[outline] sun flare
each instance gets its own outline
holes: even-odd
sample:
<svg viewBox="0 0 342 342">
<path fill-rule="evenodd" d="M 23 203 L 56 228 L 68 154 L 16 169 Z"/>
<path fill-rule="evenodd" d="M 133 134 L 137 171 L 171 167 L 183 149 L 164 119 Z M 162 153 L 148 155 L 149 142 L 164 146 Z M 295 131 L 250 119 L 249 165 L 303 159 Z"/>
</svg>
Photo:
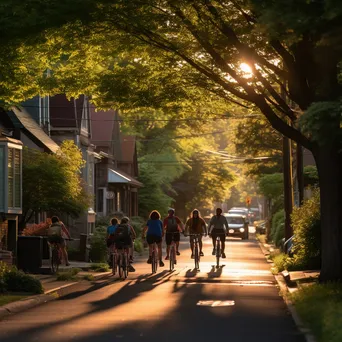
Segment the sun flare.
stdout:
<svg viewBox="0 0 342 342">
<path fill-rule="evenodd" d="M 245 63 L 241 63 L 240 66 L 241 71 L 242 71 L 247 74 L 252 74 L 252 70 L 250 66 L 249 65 Z"/>
</svg>

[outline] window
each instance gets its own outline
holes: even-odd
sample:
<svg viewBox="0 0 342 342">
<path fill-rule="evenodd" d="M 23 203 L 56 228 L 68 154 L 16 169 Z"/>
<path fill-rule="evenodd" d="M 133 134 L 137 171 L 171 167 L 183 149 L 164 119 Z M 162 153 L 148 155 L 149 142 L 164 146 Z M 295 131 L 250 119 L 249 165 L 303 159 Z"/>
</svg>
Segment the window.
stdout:
<svg viewBox="0 0 342 342">
<path fill-rule="evenodd" d="M 85 98 L 84 101 L 83 109 L 82 114 L 81 127 L 81 129 L 87 136 L 89 132 L 89 110 L 87 98 Z"/>
<path fill-rule="evenodd" d="M 97 212 L 103 212 L 104 210 L 103 205 L 104 207 L 104 190 L 102 189 L 98 189 L 97 198 Z"/>
<path fill-rule="evenodd" d="M 8 150 L 8 208 L 21 208 L 21 150 L 15 149 L 10 147 Z"/>
<path fill-rule="evenodd" d="M 120 192 L 117 192 L 117 211 L 120 211 L 121 209 L 121 203 Z"/>
<path fill-rule="evenodd" d="M 5 168 L 4 161 L 4 156 L 5 156 L 3 147 L 0 147 L 0 211 L 4 209 L 5 202 L 4 204 L 4 196 L 1 195 L 5 193 L 5 188 L 4 169 Z"/>
</svg>

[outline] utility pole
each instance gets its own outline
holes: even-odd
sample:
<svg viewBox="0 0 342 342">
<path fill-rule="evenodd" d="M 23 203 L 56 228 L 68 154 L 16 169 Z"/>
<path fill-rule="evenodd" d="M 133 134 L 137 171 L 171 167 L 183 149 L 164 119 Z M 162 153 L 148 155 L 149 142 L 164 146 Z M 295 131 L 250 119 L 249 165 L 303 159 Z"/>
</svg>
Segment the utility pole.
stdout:
<svg viewBox="0 0 342 342">
<path fill-rule="evenodd" d="M 298 196 L 299 202 L 299 206 L 301 206 L 304 200 L 304 178 L 303 159 L 303 147 L 299 144 L 297 142 L 296 149 L 296 164 L 298 192 L 299 198 Z"/>
<path fill-rule="evenodd" d="M 285 241 L 289 239 L 293 234 L 291 223 L 291 216 L 294 202 L 293 193 L 293 188 L 292 165 L 291 141 L 291 140 L 284 136 L 283 139 L 283 162 L 284 196 L 285 222 Z"/>
</svg>

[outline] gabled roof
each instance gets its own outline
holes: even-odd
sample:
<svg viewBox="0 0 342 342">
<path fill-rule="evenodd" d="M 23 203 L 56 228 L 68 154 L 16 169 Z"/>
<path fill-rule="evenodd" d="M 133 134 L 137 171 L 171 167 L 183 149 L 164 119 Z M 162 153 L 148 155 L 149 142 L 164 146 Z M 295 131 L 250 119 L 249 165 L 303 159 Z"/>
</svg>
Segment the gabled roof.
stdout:
<svg viewBox="0 0 342 342">
<path fill-rule="evenodd" d="M 121 160 L 119 161 L 134 163 L 135 154 L 136 150 L 136 137 L 134 136 L 130 136 L 126 135 L 121 137 L 121 145 L 122 153 Z"/>
<path fill-rule="evenodd" d="M 119 183 L 123 184 L 127 183 L 135 186 L 136 187 L 142 187 L 143 185 L 142 183 L 136 180 L 136 179 L 122 171 L 117 169 L 108 168 L 108 183 Z"/>
<path fill-rule="evenodd" d="M 78 99 L 74 99 L 68 100 L 65 94 L 60 94 L 50 98 L 50 122 L 52 127 L 61 128 L 79 128 L 81 125 L 82 115 L 85 96 L 81 95 Z"/>
<path fill-rule="evenodd" d="M 91 106 L 90 111 L 92 119 L 92 143 L 97 146 L 102 147 L 100 146 L 110 147 L 112 143 L 114 124 L 115 110 L 100 111 L 96 111 L 96 108 L 93 106 Z"/>
<path fill-rule="evenodd" d="M 9 113 L 9 116 L 14 118 L 16 122 L 15 125 L 26 130 L 29 134 L 33 140 L 38 141 L 38 143 L 42 144 L 51 152 L 55 153 L 59 150 L 59 146 L 52 140 L 38 124 L 27 112 L 25 109 L 20 109 L 16 107 L 12 107 L 12 113 Z"/>
</svg>

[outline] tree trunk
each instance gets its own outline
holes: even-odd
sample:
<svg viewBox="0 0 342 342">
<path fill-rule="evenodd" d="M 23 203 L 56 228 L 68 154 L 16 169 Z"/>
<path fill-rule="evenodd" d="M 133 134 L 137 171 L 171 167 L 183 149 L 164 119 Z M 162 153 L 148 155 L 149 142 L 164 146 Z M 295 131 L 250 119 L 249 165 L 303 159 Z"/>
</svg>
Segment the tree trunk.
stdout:
<svg viewBox="0 0 342 342">
<path fill-rule="evenodd" d="M 334 281 L 341 281 L 342 279 L 342 193 L 342 157 L 335 148 L 330 148 L 321 146 L 315 149 L 314 154 L 317 166 L 319 176 L 321 211 L 322 261 L 320 280 L 321 282 Z"/>
</svg>

